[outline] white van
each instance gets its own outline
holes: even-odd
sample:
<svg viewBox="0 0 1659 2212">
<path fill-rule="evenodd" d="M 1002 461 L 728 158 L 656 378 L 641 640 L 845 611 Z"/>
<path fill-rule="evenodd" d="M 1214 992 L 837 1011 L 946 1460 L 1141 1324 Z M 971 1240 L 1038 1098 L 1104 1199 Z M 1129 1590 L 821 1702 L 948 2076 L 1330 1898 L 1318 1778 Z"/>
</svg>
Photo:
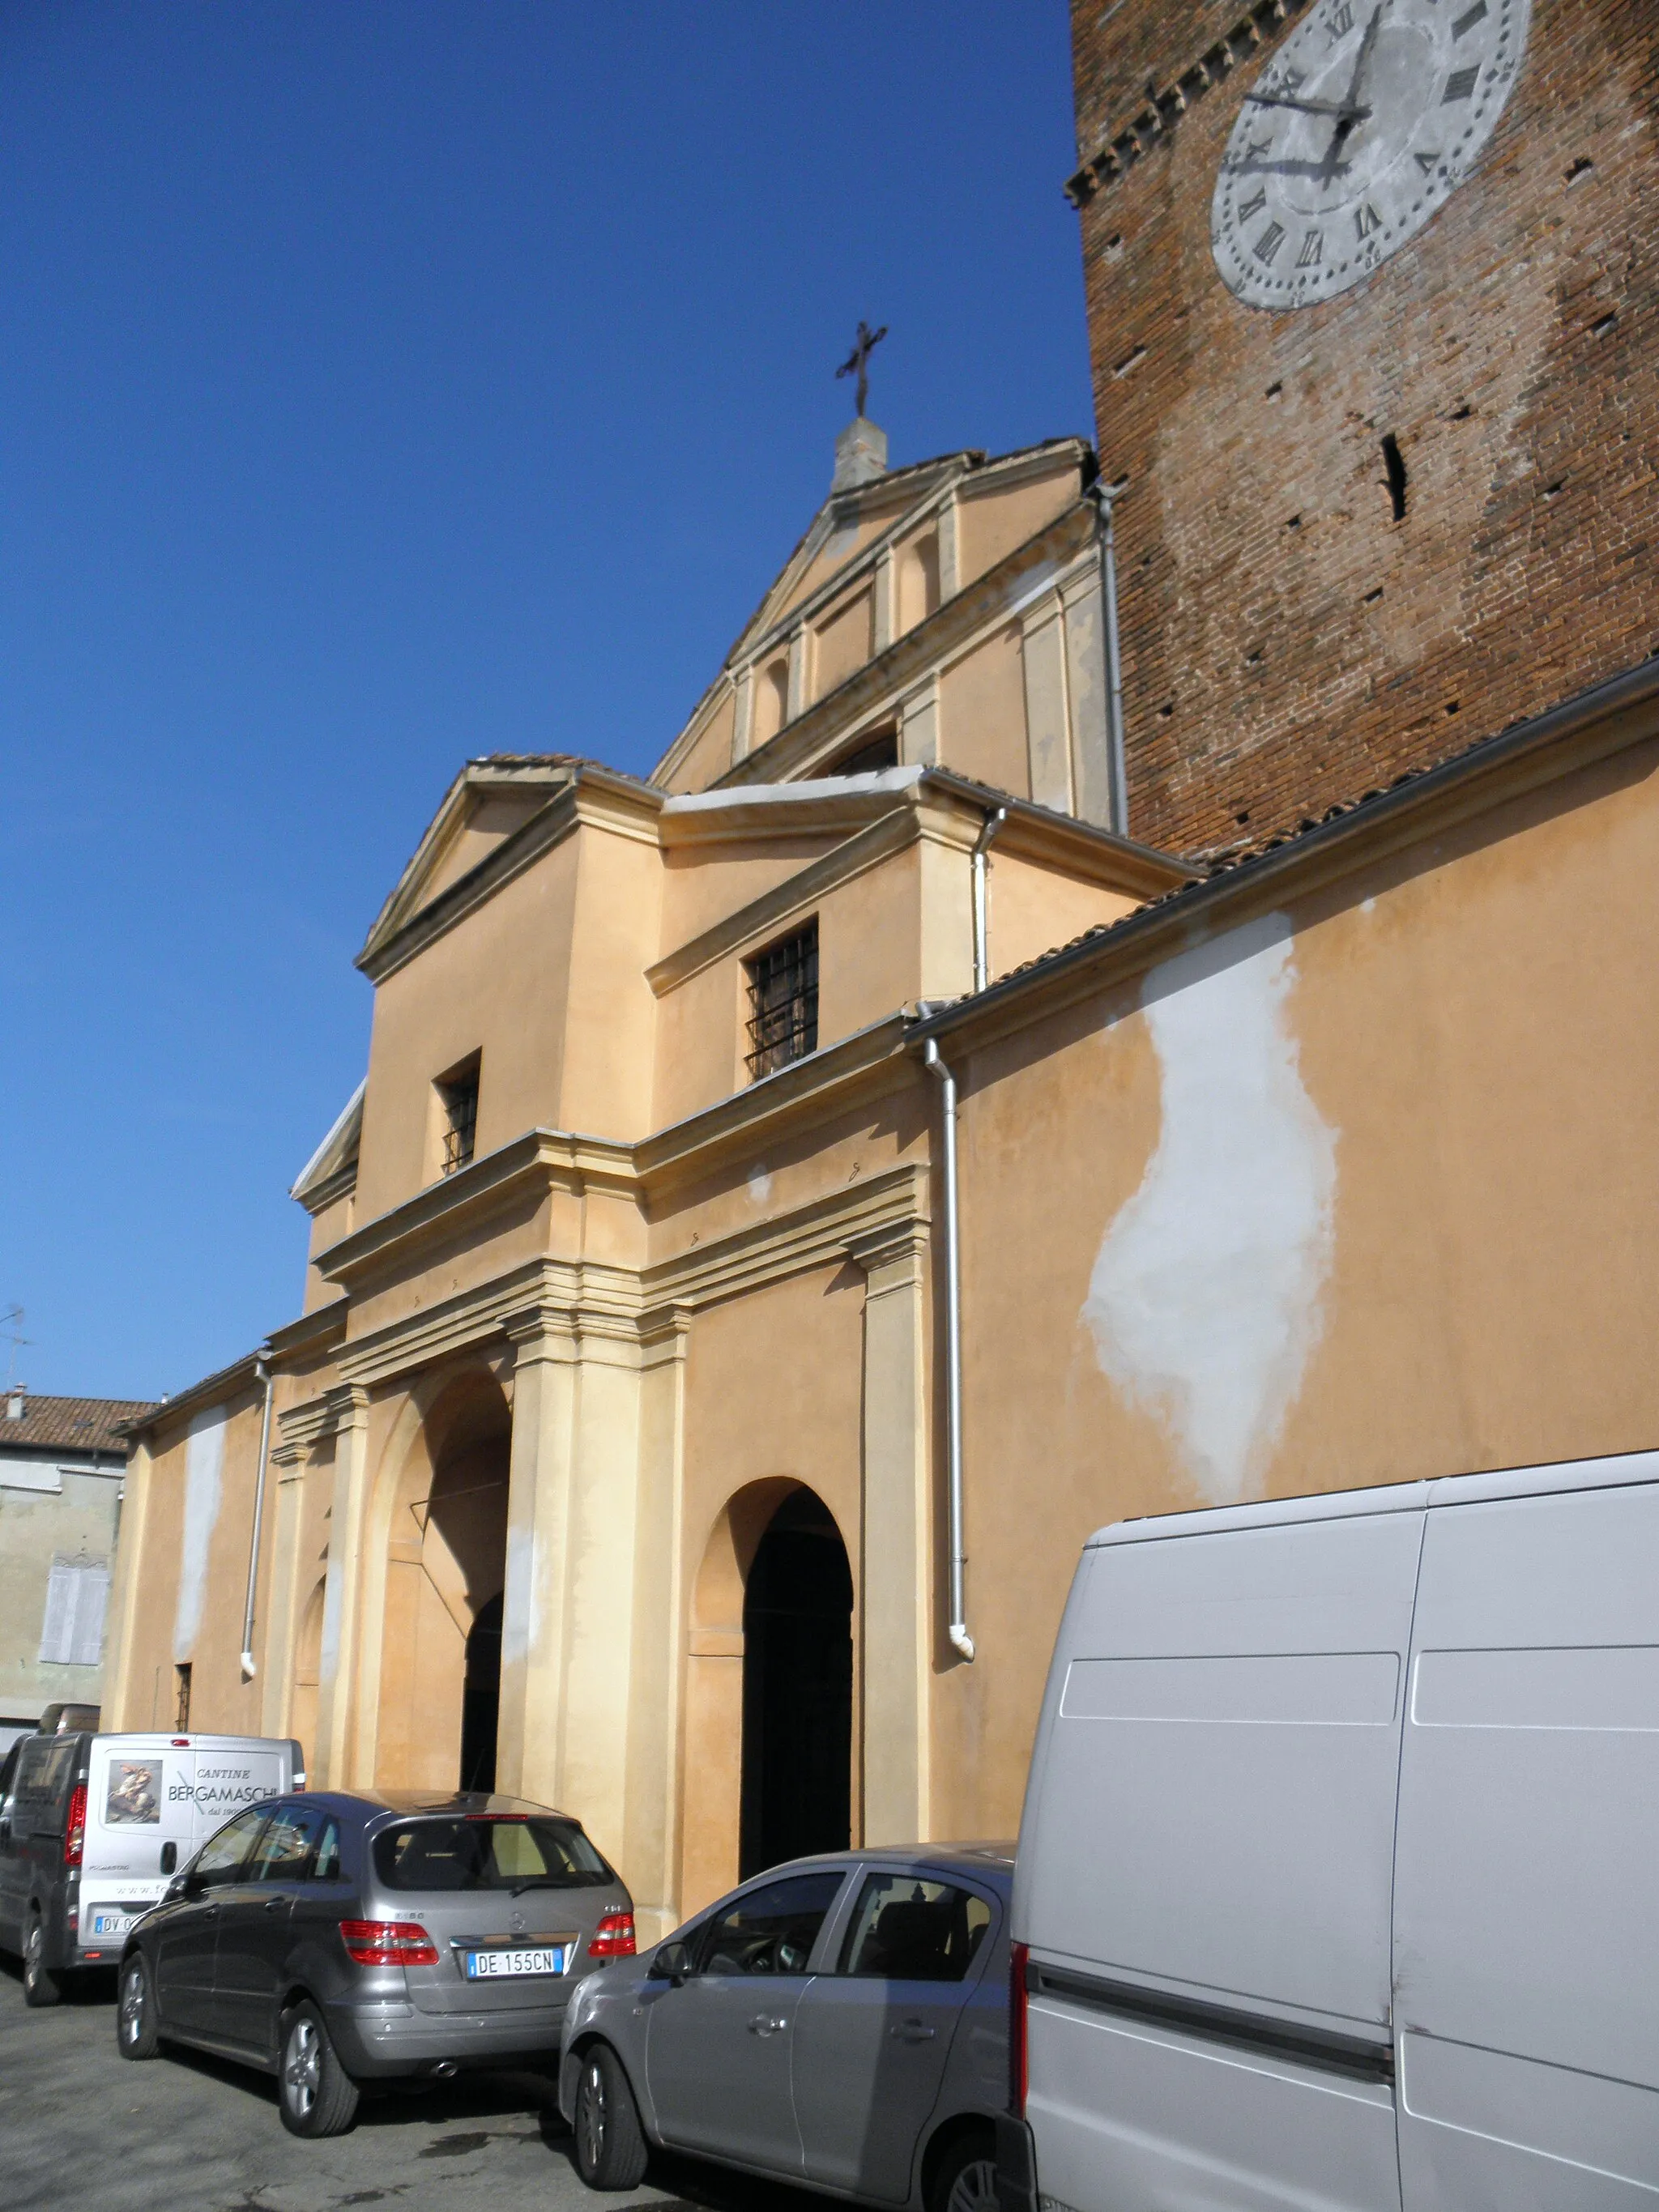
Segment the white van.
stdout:
<svg viewBox="0 0 1659 2212">
<path fill-rule="evenodd" d="M 1014 1891 L 1014 2099 L 998 2142 L 1003 2212 L 1216 2212 L 1216 2208 L 1348 2208 L 1361 2212 L 1611 2212 L 1659 2201 L 1659 1452 L 1148 1520 L 1103 1529 L 1085 1547 L 1059 1635 L 1030 1776 Z"/>
<path fill-rule="evenodd" d="M 135 1919 L 159 1901 L 173 1874 L 219 1826 L 242 1806 L 306 1786 L 301 1747 L 295 1740 L 187 1734 L 97 1735 L 74 1731 L 21 1737 L 0 1767 L 0 1942 L 25 1958 L 25 1994 L 31 2003 L 56 2002 L 62 1972 L 82 1966 L 113 1963 Z"/>
</svg>

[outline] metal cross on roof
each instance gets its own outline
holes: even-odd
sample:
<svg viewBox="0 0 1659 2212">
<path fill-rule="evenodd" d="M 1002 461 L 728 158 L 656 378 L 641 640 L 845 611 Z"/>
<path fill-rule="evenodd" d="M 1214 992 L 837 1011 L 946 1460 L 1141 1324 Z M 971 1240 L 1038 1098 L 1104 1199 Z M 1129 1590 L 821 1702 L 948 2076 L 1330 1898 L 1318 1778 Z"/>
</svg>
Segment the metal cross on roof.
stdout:
<svg viewBox="0 0 1659 2212">
<path fill-rule="evenodd" d="M 872 332 L 864 320 L 860 319 L 854 348 L 848 358 L 836 372 L 837 380 L 851 375 L 857 377 L 855 414 L 861 418 L 865 415 L 867 398 L 867 363 L 871 351 L 887 336 L 887 325 Z"/>
</svg>

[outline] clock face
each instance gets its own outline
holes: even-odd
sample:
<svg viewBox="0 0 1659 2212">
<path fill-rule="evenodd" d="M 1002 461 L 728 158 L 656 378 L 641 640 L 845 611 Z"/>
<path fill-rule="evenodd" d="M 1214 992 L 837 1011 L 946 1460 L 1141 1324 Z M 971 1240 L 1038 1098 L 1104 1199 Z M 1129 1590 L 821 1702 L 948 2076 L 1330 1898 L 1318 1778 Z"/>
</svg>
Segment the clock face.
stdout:
<svg viewBox="0 0 1659 2212">
<path fill-rule="evenodd" d="M 1247 92 L 1220 167 L 1212 203 L 1212 248 L 1224 282 L 1247 305 L 1285 310 L 1328 298 L 1358 284 L 1426 223 L 1471 168 L 1494 128 L 1522 63 L 1530 0 L 1322 0 Z"/>
</svg>

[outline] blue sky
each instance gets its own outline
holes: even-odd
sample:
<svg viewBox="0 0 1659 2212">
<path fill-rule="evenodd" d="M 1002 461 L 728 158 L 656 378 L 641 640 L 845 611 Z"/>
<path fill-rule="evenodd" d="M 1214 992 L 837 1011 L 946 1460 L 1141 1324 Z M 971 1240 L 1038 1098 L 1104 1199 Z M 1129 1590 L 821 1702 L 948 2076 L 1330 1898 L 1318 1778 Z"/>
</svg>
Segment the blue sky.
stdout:
<svg viewBox="0 0 1659 2212">
<path fill-rule="evenodd" d="M 574 749 L 642 771 L 666 745 L 823 494 L 850 388 L 832 377 L 860 315 L 891 326 L 872 368 L 872 405 L 897 463 L 969 444 L 998 450 L 1091 426 L 1076 222 L 1059 190 L 1073 150 L 1064 0 L 577 6 L 533 4 L 8 0 L 0 16 L 0 746 L 4 762 L 1 1095 L 12 1152 L 0 1245 L 0 1301 L 27 1310 L 18 1374 L 37 1390 L 133 1396 L 179 1389 L 299 1310 L 306 1223 L 285 1191 L 365 1064 L 372 994 L 350 959 L 460 762 L 496 750 Z"/>
</svg>

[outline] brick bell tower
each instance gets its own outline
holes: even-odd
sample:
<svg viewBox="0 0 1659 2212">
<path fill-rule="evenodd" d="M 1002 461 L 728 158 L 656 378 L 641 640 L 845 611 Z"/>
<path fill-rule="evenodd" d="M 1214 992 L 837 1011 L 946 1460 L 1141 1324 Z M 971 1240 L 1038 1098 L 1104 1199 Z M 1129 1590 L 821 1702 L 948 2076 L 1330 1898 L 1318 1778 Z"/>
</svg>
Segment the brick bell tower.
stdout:
<svg viewBox="0 0 1659 2212">
<path fill-rule="evenodd" d="M 1066 191 L 1079 209 L 1101 471 L 1121 489 L 1116 520 L 1131 833 L 1158 844 L 1216 854 L 1259 840 L 1562 702 L 1659 648 L 1659 6 L 1652 0 L 1305 0 L 1073 1 L 1079 167 Z"/>
</svg>

